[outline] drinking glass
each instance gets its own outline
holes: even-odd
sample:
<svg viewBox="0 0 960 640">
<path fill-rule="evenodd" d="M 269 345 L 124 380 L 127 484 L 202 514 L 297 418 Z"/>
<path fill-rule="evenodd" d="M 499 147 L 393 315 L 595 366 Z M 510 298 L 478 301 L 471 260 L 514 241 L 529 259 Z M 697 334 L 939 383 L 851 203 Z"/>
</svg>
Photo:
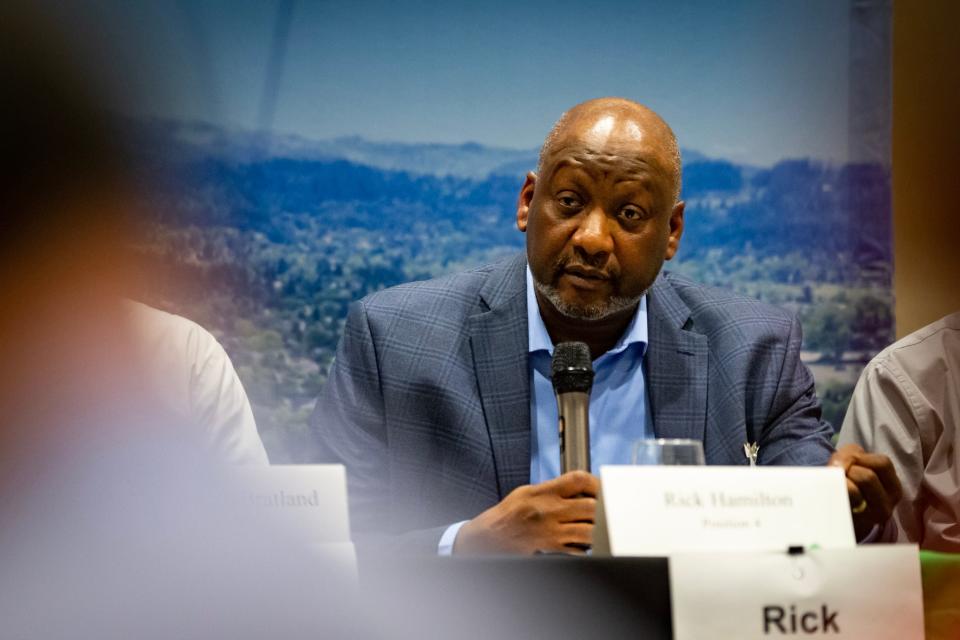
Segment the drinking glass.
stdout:
<svg viewBox="0 0 960 640">
<path fill-rule="evenodd" d="M 632 461 L 634 465 L 705 465 L 705 460 L 703 448 L 701 441 L 690 439 L 645 439 L 637 441 L 633 446 Z"/>
</svg>

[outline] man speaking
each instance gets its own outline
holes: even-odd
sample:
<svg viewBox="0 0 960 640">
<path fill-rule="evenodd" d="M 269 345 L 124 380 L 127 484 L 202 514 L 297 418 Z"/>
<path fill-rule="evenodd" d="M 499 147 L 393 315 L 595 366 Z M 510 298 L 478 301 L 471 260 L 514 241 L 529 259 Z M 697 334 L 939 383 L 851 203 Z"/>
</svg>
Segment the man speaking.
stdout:
<svg viewBox="0 0 960 640">
<path fill-rule="evenodd" d="M 325 460 L 347 465 L 354 532 L 382 534 L 381 543 L 429 553 L 530 553 L 547 550 L 580 553 L 591 539 L 599 479 L 583 470 L 559 475 L 557 407 L 549 375 L 554 344 L 575 340 L 588 344 L 595 371 L 589 409 L 592 471 L 604 464 L 629 463 L 632 442 L 644 437 L 692 438 L 703 442 L 707 464 L 748 464 L 743 445 L 758 446 L 758 464 L 845 466 L 858 537 L 887 519 L 900 490 L 889 460 L 852 447 L 833 453 L 831 427 L 822 421 L 811 374 L 800 361 L 801 332 L 796 319 L 788 312 L 661 271 L 662 263 L 676 255 L 684 226 L 679 147 L 669 126 L 650 109 L 625 99 L 605 98 L 579 104 L 562 116 L 543 143 L 537 172 L 528 174 L 518 196 L 517 227 L 526 234 L 526 254 L 459 274 L 395 287 L 366 297 L 351 307 L 334 365 L 312 418 Z"/>
</svg>

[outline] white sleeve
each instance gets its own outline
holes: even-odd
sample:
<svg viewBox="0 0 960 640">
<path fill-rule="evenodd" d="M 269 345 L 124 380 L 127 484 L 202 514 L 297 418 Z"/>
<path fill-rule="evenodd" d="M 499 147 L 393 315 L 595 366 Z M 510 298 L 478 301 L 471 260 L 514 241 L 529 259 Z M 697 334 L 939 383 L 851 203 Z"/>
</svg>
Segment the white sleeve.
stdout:
<svg viewBox="0 0 960 640">
<path fill-rule="evenodd" d="M 192 419 L 206 431 L 212 449 L 228 463 L 269 465 L 267 455 L 257 429 L 250 404 L 241 382 L 225 350 L 210 333 L 197 325 L 191 337 L 189 351 L 195 354 L 191 366 L 191 377 L 189 405 Z"/>
</svg>

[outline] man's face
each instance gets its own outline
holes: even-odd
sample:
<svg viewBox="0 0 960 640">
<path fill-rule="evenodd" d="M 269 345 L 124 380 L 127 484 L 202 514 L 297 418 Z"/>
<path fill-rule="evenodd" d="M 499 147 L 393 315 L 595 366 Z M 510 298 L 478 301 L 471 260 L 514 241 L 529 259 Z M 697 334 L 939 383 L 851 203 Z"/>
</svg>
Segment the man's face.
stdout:
<svg viewBox="0 0 960 640">
<path fill-rule="evenodd" d="M 541 167 L 542 176 L 528 175 L 518 202 L 518 229 L 527 233 L 527 258 L 539 293 L 565 316 L 589 320 L 604 318 L 633 306 L 653 283 L 665 259 L 674 257 L 683 228 L 683 203 L 674 203 L 672 181 L 660 153 L 647 138 L 617 135 L 595 136 L 587 135 L 570 136 L 556 143 Z"/>
</svg>

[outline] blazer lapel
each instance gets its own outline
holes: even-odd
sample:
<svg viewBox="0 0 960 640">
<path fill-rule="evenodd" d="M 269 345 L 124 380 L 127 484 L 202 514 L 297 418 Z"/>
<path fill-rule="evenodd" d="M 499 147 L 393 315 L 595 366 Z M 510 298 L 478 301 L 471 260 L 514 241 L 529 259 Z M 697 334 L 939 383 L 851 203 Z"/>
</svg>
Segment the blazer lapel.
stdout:
<svg viewBox="0 0 960 640">
<path fill-rule="evenodd" d="M 530 399 L 528 361 L 528 338 L 525 284 L 525 257 L 521 255 L 514 259 L 499 265 L 492 271 L 481 291 L 481 312 L 471 317 L 469 322 L 470 340 L 480 396 L 493 453 L 499 493 L 501 499 L 517 487 L 529 483 L 530 457 Z"/>
<path fill-rule="evenodd" d="M 647 385 L 655 434 L 659 438 L 688 438 L 703 441 L 706 419 L 708 346 L 706 336 L 684 328 L 690 317 L 690 310 L 679 297 L 666 277 L 661 272 L 649 293 L 649 346 L 647 354 Z"/>
</svg>

